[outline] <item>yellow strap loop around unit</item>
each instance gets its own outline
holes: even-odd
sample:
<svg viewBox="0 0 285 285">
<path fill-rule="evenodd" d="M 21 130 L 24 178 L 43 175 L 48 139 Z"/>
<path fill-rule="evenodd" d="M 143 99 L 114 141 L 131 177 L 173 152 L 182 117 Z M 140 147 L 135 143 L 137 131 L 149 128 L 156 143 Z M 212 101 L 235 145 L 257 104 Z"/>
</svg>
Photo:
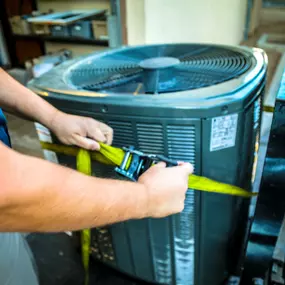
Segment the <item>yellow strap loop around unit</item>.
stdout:
<svg viewBox="0 0 285 285">
<path fill-rule="evenodd" d="M 252 197 L 257 195 L 257 193 L 247 191 L 236 186 L 231 185 L 223 183 L 204 177 L 195 175 L 191 175 L 189 178 L 189 188 L 195 190 L 237 196 L 248 198 Z M 102 163 L 110 165 L 119 166 L 124 158 L 125 153 L 122 149 L 114 147 L 101 143 L 101 148 L 99 152 L 92 152 L 90 155 L 92 159 Z M 59 153 L 76 156 L 79 152 L 79 148 L 68 146 L 57 145 L 43 142 L 41 144 L 43 149 L 45 149 Z"/>
<path fill-rule="evenodd" d="M 91 243 L 91 233 L 90 229 L 85 229 L 81 231 L 81 240 L 82 260 L 85 272 L 85 285 L 89 285 L 89 259 Z M 82 173 L 91 176 L 92 172 L 91 165 L 91 158 L 90 153 L 86 150 L 82 150 L 84 149 L 76 150 L 71 148 L 67 148 L 65 154 L 70 154 L 72 150 L 77 157 L 77 170 Z M 62 150 L 62 146 L 58 146 L 61 148 Z"/>
</svg>

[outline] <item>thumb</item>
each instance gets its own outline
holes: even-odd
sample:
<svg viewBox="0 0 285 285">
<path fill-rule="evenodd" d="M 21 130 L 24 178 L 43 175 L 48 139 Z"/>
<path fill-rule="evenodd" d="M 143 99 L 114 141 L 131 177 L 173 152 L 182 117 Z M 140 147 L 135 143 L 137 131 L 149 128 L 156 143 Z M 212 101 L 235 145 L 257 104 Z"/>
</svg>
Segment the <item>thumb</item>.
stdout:
<svg viewBox="0 0 285 285">
<path fill-rule="evenodd" d="M 75 135 L 74 138 L 74 143 L 79 147 L 89 150 L 100 150 L 100 144 L 96 141 L 92 139 L 84 137 L 79 135 Z"/>
<path fill-rule="evenodd" d="M 178 168 L 183 169 L 187 175 L 188 175 L 192 174 L 194 169 L 192 164 L 183 162 L 179 162 Z"/>
<path fill-rule="evenodd" d="M 156 164 L 151 167 L 158 168 L 166 168 L 166 163 L 164 162 L 160 162 Z"/>
</svg>

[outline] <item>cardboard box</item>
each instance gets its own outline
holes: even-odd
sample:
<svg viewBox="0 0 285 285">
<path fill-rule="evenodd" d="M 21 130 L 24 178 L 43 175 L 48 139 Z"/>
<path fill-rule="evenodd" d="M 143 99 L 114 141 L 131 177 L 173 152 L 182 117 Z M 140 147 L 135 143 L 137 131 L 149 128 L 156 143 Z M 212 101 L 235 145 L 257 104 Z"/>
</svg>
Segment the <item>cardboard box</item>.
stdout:
<svg viewBox="0 0 285 285">
<path fill-rule="evenodd" d="M 97 20 L 93 20 L 92 23 L 93 37 L 96 39 L 102 40 L 106 40 L 108 37 L 108 32 L 107 21 Z"/>
<path fill-rule="evenodd" d="M 250 19 L 248 35 L 254 35 L 254 34 L 258 27 L 260 23 L 261 12 L 262 6 L 262 0 L 253 0 L 252 7 L 250 13 Z"/>
<path fill-rule="evenodd" d="M 31 34 L 31 28 L 30 24 L 26 21 L 26 16 L 14 16 L 9 19 L 11 27 L 13 34 L 22 35 L 26 35 Z"/>
<path fill-rule="evenodd" d="M 34 34 L 41 35 L 49 35 L 50 33 L 50 29 L 48 25 L 42 24 L 32 24 L 32 30 Z"/>
</svg>

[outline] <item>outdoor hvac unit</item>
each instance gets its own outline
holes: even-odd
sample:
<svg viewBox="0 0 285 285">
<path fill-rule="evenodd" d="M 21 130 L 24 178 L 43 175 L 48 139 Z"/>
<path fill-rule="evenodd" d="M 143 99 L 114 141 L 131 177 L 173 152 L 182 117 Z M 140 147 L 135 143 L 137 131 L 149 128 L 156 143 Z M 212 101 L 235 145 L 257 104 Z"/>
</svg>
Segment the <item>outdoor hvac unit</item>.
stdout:
<svg viewBox="0 0 285 285">
<path fill-rule="evenodd" d="M 114 128 L 114 146 L 133 146 L 137 149 L 148 153 L 161 154 L 175 160 L 191 162 L 195 167 L 195 173 L 209 178 L 239 186 L 250 191 L 254 174 L 254 166 L 259 137 L 260 109 L 265 81 L 267 59 L 265 54 L 259 49 L 200 44 L 170 44 L 124 48 L 97 53 L 61 64 L 40 78 L 30 82 L 30 88 L 63 111 L 78 115 L 89 116 L 107 123 Z M 232 274 L 237 274 L 245 240 L 248 218 L 249 199 L 233 196 L 188 190 L 183 213 L 160 219 L 134 220 L 113 225 L 107 228 L 93 229 L 92 246 L 92 255 L 117 269 L 130 275 L 147 281 L 165 284 L 198 285 L 219 285 Z M 93 174 L 112 178 L 116 175 L 111 167 L 93 163 Z M 75 167 L 75 158 L 59 155 L 59 162 Z"/>
</svg>

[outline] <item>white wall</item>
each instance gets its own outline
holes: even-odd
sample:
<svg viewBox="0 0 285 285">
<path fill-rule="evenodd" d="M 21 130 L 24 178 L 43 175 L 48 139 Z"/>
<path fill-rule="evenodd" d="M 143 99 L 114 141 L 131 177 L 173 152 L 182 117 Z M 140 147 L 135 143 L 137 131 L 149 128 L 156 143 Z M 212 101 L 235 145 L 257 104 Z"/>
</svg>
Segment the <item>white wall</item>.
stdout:
<svg viewBox="0 0 285 285">
<path fill-rule="evenodd" d="M 127 17 L 128 35 L 129 44 L 142 44 L 182 42 L 206 42 L 227 44 L 231 44 L 235 45 L 240 43 L 243 37 L 243 33 L 245 24 L 247 0 L 138 0 L 128 0 L 127 5 L 127 13 L 133 13 L 133 15 Z M 133 2 L 144 2 L 140 4 L 143 8 L 134 5 Z M 140 37 L 135 32 L 136 28 Z M 141 34 L 144 29 L 144 36 Z"/>
<path fill-rule="evenodd" d="M 145 9 L 145 0 L 126 0 L 126 14 L 127 32 L 128 44 L 131 45 L 137 45 L 145 43 Z"/>
</svg>

